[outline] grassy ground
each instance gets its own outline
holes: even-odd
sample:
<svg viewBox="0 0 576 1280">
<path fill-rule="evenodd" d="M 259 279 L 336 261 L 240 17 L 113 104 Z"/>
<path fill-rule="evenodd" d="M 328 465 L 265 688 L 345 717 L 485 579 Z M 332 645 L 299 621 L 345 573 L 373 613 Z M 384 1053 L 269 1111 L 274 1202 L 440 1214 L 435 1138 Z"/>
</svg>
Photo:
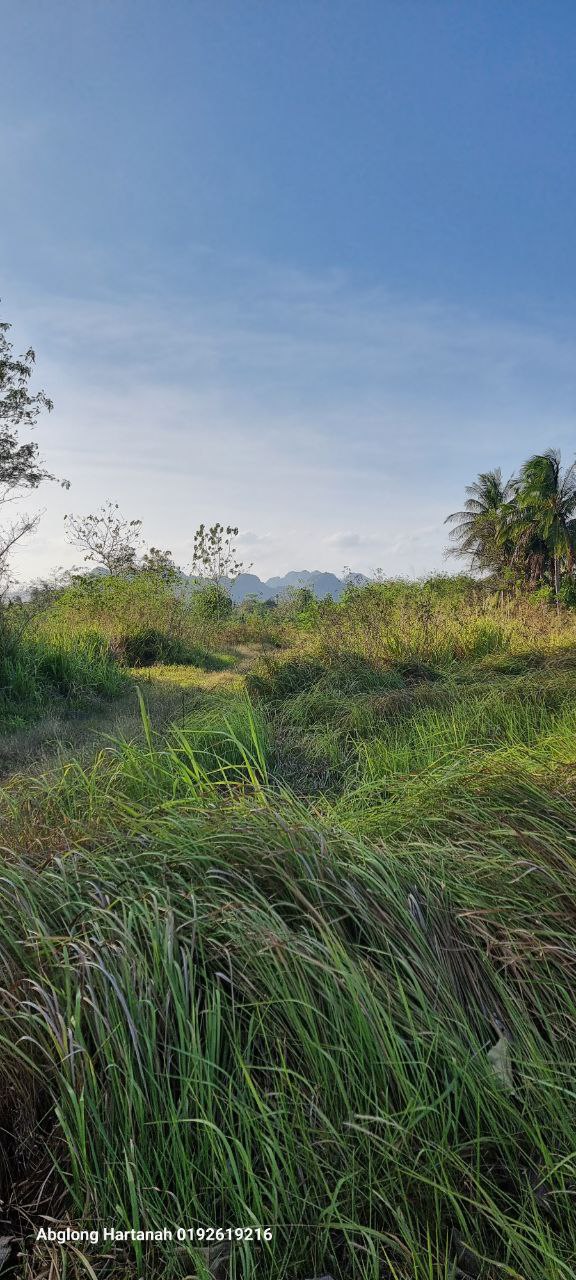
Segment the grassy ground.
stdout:
<svg viewBox="0 0 576 1280">
<path fill-rule="evenodd" d="M 57 760 L 64 761 L 71 757 L 91 759 L 97 745 L 114 736 L 136 741 L 144 735 L 138 690 L 142 691 L 155 727 L 161 729 L 174 722 L 182 722 L 194 708 L 198 692 L 227 687 L 240 687 L 246 668 L 254 662 L 256 653 L 247 646 L 237 646 L 227 651 L 212 653 L 204 664 L 157 665 L 116 671 L 108 696 L 92 692 L 81 699 L 73 691 L 58 695 L 50 688 L 46 699 L 34 703 L 33 711 L 0 723 L 0 777 L 7 777 L 19 770 L 43 771 Z"/>
<path fill-rule="evenodd" d="M 329 635 L 322 623 L 276 657 L 244 647 L 218 670 L 165 666 L 136 673 L 144 705 L 137 728 L 120 707 L 115 740 L 69 752 L 45 769 L 6 781 L 1 796 L 4 856 L 0 893 L 2 1095 L 4 1231 L 27 1234 L 26 1277 L 232 1277 L 299 1280 L 328 1273 L 343 1280 L 569 1279 L 576 1269 L 576 996 L 576 804 L 576 639 L 569 619 L 523 617 L 496 623 L 481 616 L 432 622 L 420 614 L 377 625 L 372 612 L 337 619 Z M 273 1228 L 273 1241 L 227 1241 L 33 1247 L 30 1230 L 48 1220 L 61 1226 Z"/>
</svg>

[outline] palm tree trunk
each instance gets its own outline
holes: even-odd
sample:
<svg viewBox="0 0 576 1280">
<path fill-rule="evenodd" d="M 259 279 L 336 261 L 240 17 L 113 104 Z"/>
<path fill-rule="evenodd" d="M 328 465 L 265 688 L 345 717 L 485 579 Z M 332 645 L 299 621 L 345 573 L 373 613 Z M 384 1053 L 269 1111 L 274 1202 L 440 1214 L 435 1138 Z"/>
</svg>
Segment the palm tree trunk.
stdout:
<svg viewBox="0 0 576 1280">
<path fill-rule="evenodd" d="M 559 613 L 559 587 L 560 583 L 559 562 L 557 553 L 555 551 L 554 556 L 554 584 L 555 594 L 557 613 Z"/>
</svg>

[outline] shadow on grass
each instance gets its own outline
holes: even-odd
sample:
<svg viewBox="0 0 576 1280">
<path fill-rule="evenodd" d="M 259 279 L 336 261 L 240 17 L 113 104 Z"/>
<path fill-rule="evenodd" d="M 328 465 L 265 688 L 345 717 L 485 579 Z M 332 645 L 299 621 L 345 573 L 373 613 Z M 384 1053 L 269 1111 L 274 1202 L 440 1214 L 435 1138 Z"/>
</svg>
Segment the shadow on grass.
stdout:
<svg viewBox="0 0 576 1280">
<path fill-rule="evenodd" d="M 524 652 L 496 653 L 487 655 L 474 665 L 474 672 L 489 676 L 501 674 L 515 676 L 546 668 L 547 671 L 576 670 L 576 646 L 565 645 L 545 650 L 529 650 Z"/>
<path fill-rule="evenodd" d="M 378 661 L 356 652 L 344 652 L 325 658 L 315 657 L 264 658 L 257 669 L 249 675 L 247 683 L 249 691 L 265 699 L 275 702 L 291 699 L 315 689 L 340 695 L 355 696 L 366 694 L 386 693 L 401 690 L 418 681 L 438 681 L 442 674 L 430 665 L 414 659 Z"/>
</svg>

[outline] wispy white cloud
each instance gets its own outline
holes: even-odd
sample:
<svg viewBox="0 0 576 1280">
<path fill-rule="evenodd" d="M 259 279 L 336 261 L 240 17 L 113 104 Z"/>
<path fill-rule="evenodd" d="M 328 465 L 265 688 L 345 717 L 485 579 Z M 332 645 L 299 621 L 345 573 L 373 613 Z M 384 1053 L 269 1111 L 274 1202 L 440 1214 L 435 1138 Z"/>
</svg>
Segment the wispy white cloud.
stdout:
<svg viewBox="0 0 576 1280">
<path fill-rule="evenodd" d="M 362 534 L 352 531 L 343 531 L 330 534 L 323 538 L 324 545 L 334 548 L 344 550 L 360 548 L 368 548 L 381 542 L 380 536 L 375 534 Z"/>
<path fill-rule="evenodd" d="M 269 548 L 277 545 L 278 541 L 277 537 L 270 533 L 259 534 L 251 530 L 240 530 L 237 541 L 240 546 L 248 548 Z"/>
</svg>

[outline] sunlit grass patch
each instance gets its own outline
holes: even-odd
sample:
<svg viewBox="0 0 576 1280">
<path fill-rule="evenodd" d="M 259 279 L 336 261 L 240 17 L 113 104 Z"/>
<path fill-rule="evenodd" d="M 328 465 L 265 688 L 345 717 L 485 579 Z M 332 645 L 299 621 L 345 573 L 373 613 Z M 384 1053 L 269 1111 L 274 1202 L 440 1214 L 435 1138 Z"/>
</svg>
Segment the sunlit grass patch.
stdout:
<svg viewBox="0 0 576 1280">
<path fill-rule="evenodd" d="M 177 686 L 183 689 L 196 688 L 213 689 L 224 683 L 230 689 L 242 687 L 242 676 L 234 670 L 234 657 L 226 653 L 210 655 L 211 661 L 203 665 L 185 664 L 169 665 L 153 665 L 145 669 L 133 668 L 131 674 L 144 688 L 148 682 Z"/>
</svg>

